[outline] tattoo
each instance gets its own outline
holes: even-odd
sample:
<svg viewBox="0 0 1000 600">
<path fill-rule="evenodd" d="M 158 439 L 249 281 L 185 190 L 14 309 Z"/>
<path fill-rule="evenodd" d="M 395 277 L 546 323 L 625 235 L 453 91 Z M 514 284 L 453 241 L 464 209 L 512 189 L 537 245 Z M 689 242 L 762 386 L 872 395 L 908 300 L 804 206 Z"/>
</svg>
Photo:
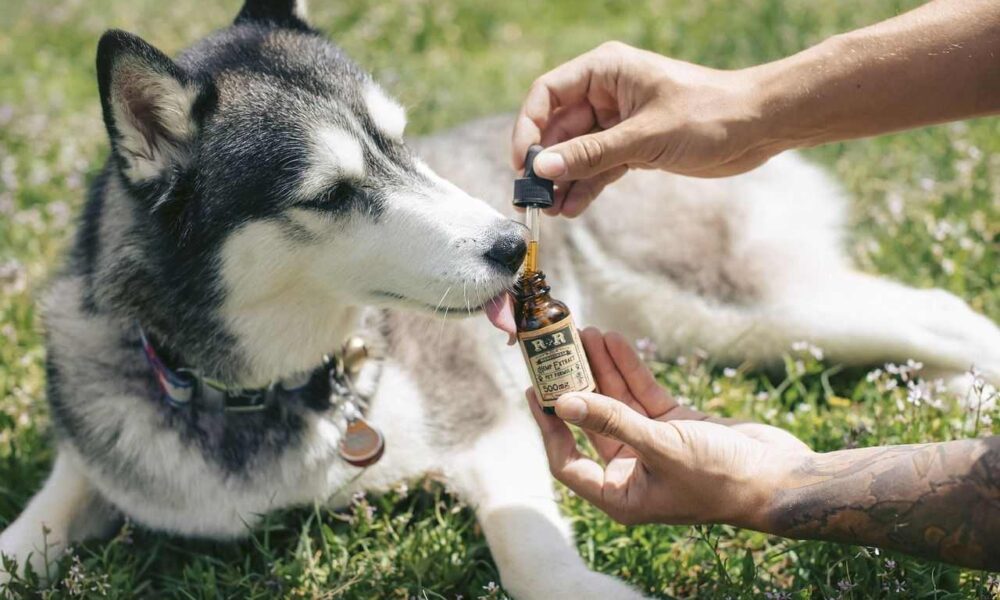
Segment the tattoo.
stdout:
<svg viewBox="0 0 1000 600">
<path fill-rule="evenodd" d="M 767 525 L 771 532 L 783 536 L 877 546 L 972 568 L 1000 570 L 1000 435 L 994 437 L 941 443 L 840 451 L 812 456 L 792 473 L 790 483 L 777 492 Z"/>
</svg>

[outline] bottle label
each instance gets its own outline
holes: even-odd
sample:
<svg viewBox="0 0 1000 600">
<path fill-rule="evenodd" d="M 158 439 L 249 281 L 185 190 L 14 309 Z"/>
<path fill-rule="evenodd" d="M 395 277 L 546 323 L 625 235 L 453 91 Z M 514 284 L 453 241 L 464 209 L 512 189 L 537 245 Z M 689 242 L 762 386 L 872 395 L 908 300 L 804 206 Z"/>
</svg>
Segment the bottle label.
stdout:
<svg viewBox="0 0 1000 600">
<path fill-rule="evenodd" d="M 571 316 L 550 325 L 530 332 L 519 332 L 517 336 L 539 400 L 542 407 L 552 407 L 559 397 L 567 392 L 594 391 L 596 387 L 579 335 Z"/>
</svg>

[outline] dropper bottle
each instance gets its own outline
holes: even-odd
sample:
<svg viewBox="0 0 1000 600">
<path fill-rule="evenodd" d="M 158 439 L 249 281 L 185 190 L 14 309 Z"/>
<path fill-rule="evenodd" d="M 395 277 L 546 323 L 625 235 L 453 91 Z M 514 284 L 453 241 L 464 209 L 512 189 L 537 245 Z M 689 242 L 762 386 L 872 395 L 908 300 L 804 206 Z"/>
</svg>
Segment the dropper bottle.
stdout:
<svg viewBox="0 0 1000 600">
<path fill-rule="evenodd" d="M 540 224 L 541 210 L 553 206 L 554 189 L 553 182 L 535 175 L 533 163 L 536 157 L 544 149 L 538 144 L 530 146 L 526 156 L 523 177 L 515 180 L 513 205 L 525 209 L 525 224 L 529 231 L 528 251 L 525 258 L 523 272 L 530 273 L 537 271 L 538 249 L 540 233 Z"/>
<path fill-rule="evenodd" d="M 513 204 L 526 210 L 525 224 L 531 233 L 523 269 L 514 291 L 514 313 L 518 340 L 543 412 L 553 415 L 555 401 L 566 392 L 594 391 L 596 387 L 579 335 L 568 307 L 550 296 L 550 288 L 538 264 L 541 210 L 553 206 L 553 182 L 535 175 L 533 166 L 534 158 L 544 149 L 536 144 L 529 148 L 525 161 L 525 177 L 515 180 Z"/>
</svg>

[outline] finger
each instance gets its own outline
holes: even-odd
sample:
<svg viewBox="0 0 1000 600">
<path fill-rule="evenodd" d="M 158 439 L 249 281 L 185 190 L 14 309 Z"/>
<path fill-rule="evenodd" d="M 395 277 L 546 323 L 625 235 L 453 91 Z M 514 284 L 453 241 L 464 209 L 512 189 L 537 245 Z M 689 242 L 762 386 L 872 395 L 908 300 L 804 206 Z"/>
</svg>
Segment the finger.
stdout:
<svg viewBox="0 0 1000 600">
<path fill-rule="evenodd" d="M 636 402 L 631 396 L 627 385 L 610 354 L 605 344 L 605 336 L 597 328 L 587 327 L 580 334 L 586 355 L 597 385 L 601 393 L 617 399 L 631 405 Z M 641 406 L 636 404 L 634 408 L 641 411 Z"/>
<path fill-rule="evenodd" d="M 557 418 L 553 418 L 553 416 L 545 414 L 542 410 L 536 393 L 533 387 L 529 387 L 525 392 L 525 395 L 537 424 L 543 435 L 557 434 L 562 425 Z"/>
<path fill-rule="evenodd" d="M 641 455 L 649 455 L 656 454 L 654 426 L 655 422 L 615 399 L 597 393 L 571 393 L 564 395 L 557 400 L 555 407 L 557 416 L 586 430 L 599 435 L 617 440 L 629 446 Z"/>
<path fill-rule="evenodd" d="M 614 368 L 613 363 L 604 346 L 602 333 L 594 327 L 588 327 L 580 333 L 581 338 L 589 364 L 597 382 L 599 391 L 618 399 L 631 405 L 634 401 L 615 392 L 627 392 L 627 388 L 620 378 L 615 383 L 614 376 L 618 373 Z M 622 446 L 620 441 L 609 438 L 584 430 L 593 447 L 605 464 L 618 453 Z M 608 369 L 614 372 L 609 376 Z M 597 375 L 604 372 L 603 377 Z M 606 380 L 606 386 L 601 380 Z"/>
<path fill-rule="evenodd" d="M 646 414 L 655 417 L 660 416 L 678 407 L 678 403 L 659 385 L 650 369 L 641 359 L 628 341 L 620 334 L 616 332 L 609 332 L 605 337 L 605 343 L 615 366 L 628 386 L 630 393 L 643 408 Z"/>
<path fill-rule="evenodd" d="M 541 133 L 541 145 L 547 147 L 593 131 L 596 123 L 593 109 L 587 102 L 561 108 L 553 114 L 546 128 Z"/>
<path fill-rule="evenodd" d="M 632 154 L 632 143 L 635 138 L 627 121 L 610 129 L 579 136 L 548 148 L 535 158 L 535 172 L 546 178 L 562 180 L 577 180 L 590 178 L 610 169 L 627 163 L 635 158 Z"/>
<path fill-rule="evenodd" d="M 563 216 L 570 218 L 574 218 L 580 215 L 599 195 L 606 187 L 621 178 L 628 170 L 626 164 L 610 169 L 590 179 L 575 182 L 575 184 L 567 194 L 565 199 L 561 205 L 560 211 Z"/>
<path fill-rule="evenodd" d="M 543 413 L 537 401 L 534 391 L 529 390 L 527 397 L 532 414 L 542 433 L 543 442 L 552 475 L 580 496 L 606 511 L 602 490 L 604 481 L 604 469 L 595 462 L 585 457 L 580 453 L 570 430 L 560 419 Z"/>
<path fill-rule="evenodd" d="M 540 142 L 543 131 L 547 128 L 553 113 L 561 106 L 570 106 L 583 103 L 586 99 L 592 74 L 590 53 L 585 53 L 559 66 L 536 79 L 529 89 L 516 120 L 512 136 L 512 164 L 515 169 L 522 168 L 525 155 L 529 146 Z"/>
<path fill-rule="evenodd" d="M 606 348 L 603 334 L 596 327 L 588 327 L 581 332 L 581 337 L 587 357 L 596 381 L 599 392 L 622 402 L 641 414 L 645 415 L 645 409 L 632 397 L 627 385 L 619 372 Z M 620 441 L 597 434 L 590 431 L 584 430 L 588 438 L 602 460 L 607 464 L 610 459 L 618 454 L 622 446 Z"/>
<path fill-rule="evenodd" d="M 553 199 L 553 205 L 543 210 L 544 214 L 548 216 L 558 216 L 564 202 L 568 194 L 569 194 L 576 182 L 564 182 L 555 186 L 555 193 Z"/>
<path fill-rule="evenodd" d="M 521 171 L 524 166 L 524 160 L 528 150 L 531 145 L 539 143 L 541 139 L 542 131 L 545 121 L 540 121 L 541 125 L 533 119 L 524 114 L 524 107 L 521 112 L 516 118 L 511 141 L 511 164 L 515 171 Z M 533 87 L 529 94 L 535 92 Z"/>
</svg>

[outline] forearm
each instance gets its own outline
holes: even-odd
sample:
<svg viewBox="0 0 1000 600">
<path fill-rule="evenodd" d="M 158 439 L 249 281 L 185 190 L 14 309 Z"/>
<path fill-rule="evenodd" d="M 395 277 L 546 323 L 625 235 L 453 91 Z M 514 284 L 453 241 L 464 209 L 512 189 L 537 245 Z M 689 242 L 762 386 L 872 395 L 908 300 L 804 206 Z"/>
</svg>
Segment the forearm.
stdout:
<svg viewBox="0 0 1000 600">
<path fill-rule="evenodd" d="M 760 137 L 767 142 L 784 149 L 862 137 L 1000 112 L 1000 3 L 995 0 L 935 0 L 914 10 L 875 25 L 832 38 L 792 57 L 750 69 L 760 118 Z"/>
<path fill-rule="evenodd" d="M 968 567 L 1000 570 L 1000 435 L 989 438 L 930 444 L 852 450 L 810 455 L 787 475 L 775 494 L 757 528 L 785 537 L 826 540 L 887 548 Z"/>
</svg>

